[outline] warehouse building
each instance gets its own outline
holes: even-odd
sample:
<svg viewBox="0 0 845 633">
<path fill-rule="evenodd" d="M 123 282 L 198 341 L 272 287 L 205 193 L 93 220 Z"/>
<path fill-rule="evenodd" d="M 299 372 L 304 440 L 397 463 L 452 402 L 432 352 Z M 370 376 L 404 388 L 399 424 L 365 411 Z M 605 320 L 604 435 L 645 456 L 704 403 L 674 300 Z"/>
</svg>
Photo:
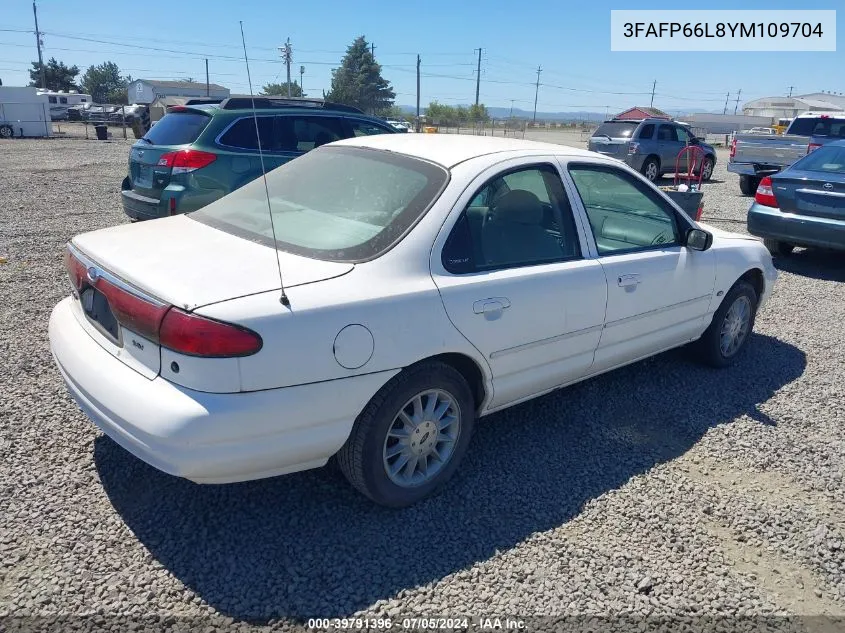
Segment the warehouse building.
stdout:
<svg viewBox="0 0 845 633">
<path fill-rule="evenodd" d="M 845 95 L 834 93 L 819 92 L 805 95 L 800 95 L 792 97 L 766 97 L 750 101 L 744 104 L 742 110 L 745 116 L 766 117 L 773 119 L 784 118 L 792 118 L 802 113 L 810 110 L 833 111 L 845 111 Z"/>
<path fill-rule="evenodd" d="M 128 103 L 150 104 L 158 99 L 171 97 L 180 98 L 199 98 L 208 96 L 214 98 L 224 99 L 230 96 L 230 90 L 220 85 L 183 81 L 170 81 L 139 79 L 131 82 L 128 87 Z"/>
</svg>

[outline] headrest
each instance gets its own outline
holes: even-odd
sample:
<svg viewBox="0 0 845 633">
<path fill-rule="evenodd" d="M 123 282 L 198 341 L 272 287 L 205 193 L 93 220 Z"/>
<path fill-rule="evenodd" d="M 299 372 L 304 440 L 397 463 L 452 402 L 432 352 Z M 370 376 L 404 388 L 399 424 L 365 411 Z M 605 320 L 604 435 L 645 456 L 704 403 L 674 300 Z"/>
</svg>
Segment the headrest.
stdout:
<svg viewBox="0 0 845 633">
<path fill-rule="evenodd" d="M 543 222 L 544 209 L 537 196 L 531 192 L 524 190 L 512 190 L 501 197 L 495 204 L 494 208 L 496 221 L 529 225 L 539 225 Z"/>
</svg>

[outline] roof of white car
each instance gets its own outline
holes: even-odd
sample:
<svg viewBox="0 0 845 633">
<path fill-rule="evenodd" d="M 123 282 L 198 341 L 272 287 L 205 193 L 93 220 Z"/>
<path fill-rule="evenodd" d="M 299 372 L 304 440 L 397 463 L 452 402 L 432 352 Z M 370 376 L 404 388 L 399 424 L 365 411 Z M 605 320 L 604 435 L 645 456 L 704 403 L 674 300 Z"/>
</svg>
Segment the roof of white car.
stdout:
<svg viewBox="0 0 845 633">
<path fill-rule="evenodd" d="M 533 153 L 546 152 L 557 155 L 582 156 L 596 157 L 595 153 L 582 149 L 556 144 L 517 139 L 453 134 L 426 134 L 383 134 L 358 137 L 337 141 L 331 145 L 367 147 L 400 153 L 437 163 L 449 168 L 469 159 L 494 153 L 528 151 Z"/>
</svg>

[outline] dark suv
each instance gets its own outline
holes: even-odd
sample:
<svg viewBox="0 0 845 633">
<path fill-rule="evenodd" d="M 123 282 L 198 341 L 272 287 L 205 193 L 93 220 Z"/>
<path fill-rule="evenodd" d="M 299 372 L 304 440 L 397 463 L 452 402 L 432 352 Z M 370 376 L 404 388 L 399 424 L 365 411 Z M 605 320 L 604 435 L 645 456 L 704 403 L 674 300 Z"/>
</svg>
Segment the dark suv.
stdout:
<svg viewBox="0 0 845 633">
<path fill-rule="evenodd" d="M 216 103 L 194 102 L 169 108 L 168 113 L 131 147 L 128 173 L 122 184 L 123 211 L 135 221 L 194 211 L 224 196 L 260 176 L 262 172 L 256 129 L 257 118 L 265 169 L 269 171 L 317 146 L 337 140 L 357 136 L 397 132 L 391 126 L 354 108 L 315 100 L 255 97 L 255 117 L 252 98 L 232 97 Z"/>
</svg>

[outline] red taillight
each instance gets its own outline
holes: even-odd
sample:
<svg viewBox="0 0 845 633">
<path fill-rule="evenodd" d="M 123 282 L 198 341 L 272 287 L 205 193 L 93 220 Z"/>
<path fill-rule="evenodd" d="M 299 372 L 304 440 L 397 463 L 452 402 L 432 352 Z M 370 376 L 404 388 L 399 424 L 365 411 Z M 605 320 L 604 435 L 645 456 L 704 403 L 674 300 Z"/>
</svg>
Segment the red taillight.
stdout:
<svg viewBox="0 0 845 633">
<path fill-rule="evenodd" d="M 258 352 L 263 344 L 261 337 L 249 329 L 185 312 L 166 303 L 148 300 L 129 291 L 101 276 L 92 280 L 85 265 L 68 249 L 65 254 L 65 261 L 72 283 L 79 292 L 86 286 L 94 287 L 105 296 L 116 320 L 124 327 L 162 346 L 187 355 L 206 357 L 232 357 L 247 356 Z"/>
<path fill-rule="evenodd" d="M 755 196 L 755 201 L 760 204 L 771 207 L 778 207 L 777 202 L 772 190 L 772 179 L 767 176 L 762 179 L 758 186 Z"/>
<path fill-rule="evenodd" d="M 811 143 L 809 143 L 808 146 L 807 150 L 807 154 L 808 154 L 822 146 L 821 144 Z"/>
<path fill-rule="evenodd" d="M 206 166 L 215 161 L 217 157 L 216 154 L 197 150 L 186 149 L 175 152 L 169 152 L 162 155 L 159 159 L 157 166 L 172 168 L 172 173 L 176 174 L 181 173 L 188 173 Z"/>
<path fill-rule="evenodd" d="M 732 141 L 730 148 L 730 155 L 729 153 L 730 158 L 731 158 L 735 157 L 736 151 L 737 140 L 735 137 Z"/>
<path fill-rule="evenodd" d="M 637 142 L 633 142 L 633 141 L 629 143 L 628 150 L 628 155 L 632 155 L 637 153 L 639 148 L 639 143 Z"/>
<path fill-rule="evenodd" d="M 182 354 L 206 357 L 232 357 L 247 356 L 258 352 L 262 346 L 262 339 L 258 334 L 248 329 L 185 312 L 173 306 L 166 314 L 160 328 L 160 345 Z"/>
</svg>

